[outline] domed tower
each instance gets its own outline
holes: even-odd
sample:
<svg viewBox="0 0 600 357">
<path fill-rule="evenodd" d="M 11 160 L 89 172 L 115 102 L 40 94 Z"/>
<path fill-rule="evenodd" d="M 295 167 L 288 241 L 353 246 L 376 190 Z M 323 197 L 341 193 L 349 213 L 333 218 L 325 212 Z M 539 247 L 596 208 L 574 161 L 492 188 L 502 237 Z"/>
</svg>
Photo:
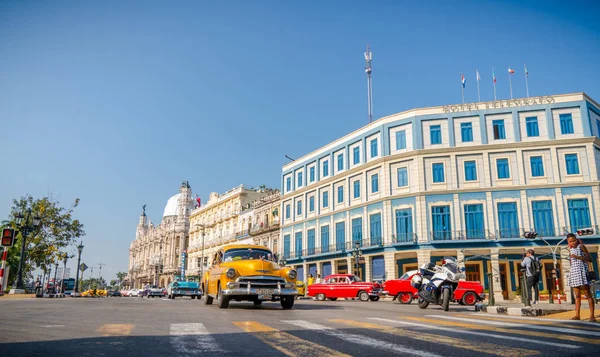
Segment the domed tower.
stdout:
<svg viewBox="0 0 600 357">
<path fill-rule="evenodd" d="M 140 216 L 138 224 L 136 231 L 136 239 L 139 239 L 144 236 L 147 232 L 147 217 L 145 213 L 145 209 L 146 205 L 143 205 L 143 211 Z"/>
<path fill-rule="evenodd" d="M 178 204 L 177 209 L 178 220 L 183 220 L 189 223 L 189 217 L 192 210 L 194 206 L 194 202 L 192 196 L 192 191 L 188 181 L 183 181 L 180 187 L 178 200 Z"/>
</svg>

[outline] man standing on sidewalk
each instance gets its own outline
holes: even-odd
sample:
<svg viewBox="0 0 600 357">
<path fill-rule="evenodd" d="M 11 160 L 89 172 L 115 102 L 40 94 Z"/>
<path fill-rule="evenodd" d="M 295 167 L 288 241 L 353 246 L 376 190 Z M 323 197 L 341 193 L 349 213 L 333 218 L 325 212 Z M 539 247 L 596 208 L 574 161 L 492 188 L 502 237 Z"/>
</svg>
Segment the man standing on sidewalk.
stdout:
<svg viewBox="0 0 600 357">
<path fill-rule="evenodd" d="M 538 304 L 539 300 L 539 284 L 541 273 L 541 263 L 537 257 L 535 257 L 535 253 L 533 249 L 529 249 L 525 254 L 525 256 L 521 264 L 521 266 L 525 268 L 526 279 L 528 298 L 531 302 L 531 289 L 533 288 L 535 294 L 535 298 L 533 304 Z"/>
</svg>

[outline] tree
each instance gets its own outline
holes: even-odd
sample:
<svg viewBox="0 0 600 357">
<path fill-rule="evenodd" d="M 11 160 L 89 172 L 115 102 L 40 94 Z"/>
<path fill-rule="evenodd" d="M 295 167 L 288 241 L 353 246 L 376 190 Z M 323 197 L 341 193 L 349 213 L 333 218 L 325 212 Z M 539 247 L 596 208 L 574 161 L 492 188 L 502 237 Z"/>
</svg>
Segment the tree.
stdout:
<svg viewBox="0 0 600 357">
<path fill-rule="evenodd" d="M 117 272 L 116 274 L 118 281 L 119 286 L 123 281 L 127 274 L 126 272 Z"/>
<path fill-rule="evenodd" d="M 41 218 L 39 227 L 28 234 L 27 238 L 23 268 L 24 280 L 31 276 L 31 272 L 37 268 L 44 270 L 63 258 L 63 253 L 58 250 L 65 248 L 75 243 L 77 239 L 85 235 L 83 224 L 73 217 L 74 209 L 79 205 L 79 198 L 68 208 L 62 207 L 59 201 L 51 197 L 44 197 L 40 199 L 34 199 L 30 194 L 18 199 L 14 199 L 8 221 L 3 221 L 3 226 L 9 226 L 18 229 L 15 220 L 17 214 L 26 215 L 30 209 L 32 214 Z M 20 231 L 14 246 L 9 249 L 7 263 L 10 267 L 9 283 L 12 283 L 16 277 L 19 263 L 21 246 L 23 241 Z"/>
<path fill-rule="evenodd" d="M 110 282 L 111 287 L 112 286 L 116 286 L 118 283 L 118 281 L 114 279 L 113 278 Z"/>
</svg>

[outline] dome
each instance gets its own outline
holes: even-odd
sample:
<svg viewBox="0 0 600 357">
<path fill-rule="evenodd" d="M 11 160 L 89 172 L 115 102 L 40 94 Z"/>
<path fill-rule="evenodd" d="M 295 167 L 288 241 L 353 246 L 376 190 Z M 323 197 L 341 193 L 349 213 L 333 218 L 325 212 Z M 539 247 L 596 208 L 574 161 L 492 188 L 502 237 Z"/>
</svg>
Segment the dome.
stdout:
<svg viewBox="0 0 600 357">
<path fill-rule="evenodd" d="M 178 213 L 178 202 L 181 195 L 181 193 L 178 193 L 170 198 L 167 203 L 164 210 L 163 217 L 172 216 L 176 216 Z"/>
</svg>

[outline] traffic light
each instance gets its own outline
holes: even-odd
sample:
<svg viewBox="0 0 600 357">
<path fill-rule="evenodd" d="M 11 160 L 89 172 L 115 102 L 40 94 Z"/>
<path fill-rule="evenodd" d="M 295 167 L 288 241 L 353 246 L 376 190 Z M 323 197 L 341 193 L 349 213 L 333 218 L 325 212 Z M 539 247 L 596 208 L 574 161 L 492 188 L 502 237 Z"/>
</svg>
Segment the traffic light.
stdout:
<svg viewBox="0 0 600 357">
<path fill-rule="evenodd" d="M 536 232 L 532 230 L 532 231 L 524 233 L 524 238 L 529 239 L 534 239 L 538 236 L 537 232 Z"/>
<path fill-rule="evenodd" d="M 2 231 L 1 242 L 1 246 L 5 247 L 9 247 L 13 246 L 15 238 L 15 230 L 12 228 L 3 228 Z"/>
<path fill-rule="evenodd" d="M 586 228 L 588 229 L 583 229 L 577 230 L 577 235 L 581 236 L 592 235 L 594 234 L 594 230 L 591 228 Z"/>
</svg>

